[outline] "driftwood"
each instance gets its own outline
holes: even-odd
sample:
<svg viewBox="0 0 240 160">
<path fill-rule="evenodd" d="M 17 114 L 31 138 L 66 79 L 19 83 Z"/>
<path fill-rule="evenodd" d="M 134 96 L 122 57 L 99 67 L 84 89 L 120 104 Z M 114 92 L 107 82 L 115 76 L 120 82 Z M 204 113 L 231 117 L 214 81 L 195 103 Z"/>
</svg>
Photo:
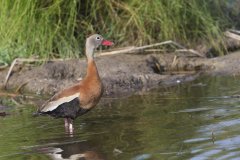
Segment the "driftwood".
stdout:
<svg viewBox="0 0 240 160">
<path fill-rule="evenodd" d="M 239 35 L 240 34 L 240 31 L 237 32 L 237 31 L 235 31 L 233 32 L 233 31 L 227 31 L 225 32 L 225 36 L 240 41 L 240 35 Z M 239 32 L 239 34 L 237 34 Z"/>
</svg>

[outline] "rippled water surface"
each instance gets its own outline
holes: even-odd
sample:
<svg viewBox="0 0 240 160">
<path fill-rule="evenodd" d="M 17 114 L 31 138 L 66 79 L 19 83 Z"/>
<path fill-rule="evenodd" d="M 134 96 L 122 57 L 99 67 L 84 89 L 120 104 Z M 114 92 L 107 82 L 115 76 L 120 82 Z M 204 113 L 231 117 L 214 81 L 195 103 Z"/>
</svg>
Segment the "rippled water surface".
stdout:
<svg viewBox="0 0 240 160">
<path fill-rule="evenodd" d="M 0 108 L 11 115 L 0 117 L 0 159 L 29 159 L 33 160 L 44 159 L 76 159 L 99 160 L 147 160 L 170 159 L 191 159 L 196 160 L 215 159 L 219 160 L 240 159 L 240 97 L 240 77 L 226 77 L 222 78 L 218 77 L 205 77 L 187 84 L 180 84 L 174 87 L 161 88 L 127 98 L 123 98 L 114 100 L 110 103 L 102 104 L 90 112 L 86 115 L 79 118 L 74 122 L 75 130 L 73 136 L 65 133 L 62 119 L 55 119 L 48 117 L 33 117 L 32 114 L 36 109 L 29 101 L 27 105 L 13 105 L 18 102 L 18 98 L 15 103 L 10 103 L 11 109 Z M 5 103 L 5 99 L 1 98 L 2 103 Z M 103 103 L 107 99 L 102 99 Z"/>
</svg>

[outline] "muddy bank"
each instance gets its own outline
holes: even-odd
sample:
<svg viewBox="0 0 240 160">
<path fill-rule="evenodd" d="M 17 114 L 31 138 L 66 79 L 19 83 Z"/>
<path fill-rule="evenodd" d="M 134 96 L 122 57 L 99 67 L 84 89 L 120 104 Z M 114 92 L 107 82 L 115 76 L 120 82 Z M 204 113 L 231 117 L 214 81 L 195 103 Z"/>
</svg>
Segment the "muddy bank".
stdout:
<svg viewBox="0 0 240 160">
<path fill-rule="evenodd" d="M 123 54 L 107 56 L 97 57 L 96 60 L 99 72 L 105 87 L 105 96 L 110 96 L 131 94 L 137 91 L 143 91 L 162 85 L 170 85 L 192 80 L 199 76 L 199 73 L 203 73 L 215 75 L 240 75 L 240 51 L 221 57 L 209 59 L 197 57 L 193 55 L 186 54 L 178 55 L 172 53 L 160 54 Z M 58 91 L 79 81 L 85 75 L 86 69 L 86 59 L 77 60 L 79 59 L 75 59 L 73 60 L 55 62 L 48 62 L 40 66 L 27 65 L 29 64 L 16 66 L 9 80 L 7 87 L 9 89 L 17 88 L 17 87 L 22 86 L 22 90 L 35 93 L 36 94 L 47 94 L 51 95 Z M 5 70 L 0 72 L 0 85 L 2 86 L 5 78 L 7 74 L 7 70 Z"/>
</svg>

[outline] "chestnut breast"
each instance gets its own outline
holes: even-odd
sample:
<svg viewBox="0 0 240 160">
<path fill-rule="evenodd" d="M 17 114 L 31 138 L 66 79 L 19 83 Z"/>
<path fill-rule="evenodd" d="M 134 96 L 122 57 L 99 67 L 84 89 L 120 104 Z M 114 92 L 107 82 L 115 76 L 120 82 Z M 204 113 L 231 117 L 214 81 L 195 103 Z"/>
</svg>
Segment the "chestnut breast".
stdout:
<svg viewBox="0 0 240 160">
<path fill-rule="evenodd" d="M 85 78 L 80 82 L 80 104 L 82 108 L 86 109 L 90 109 L 96 105 L 99 101 L 103 93 L 103 86 L 98 73 L 96 65 L 94 61 L 89 61 L 88 64 L 87 74 Z"/>
<path fill-rule="evenodd" d="M 90 79 L 84 79 L 80 85 L 80 104 L 82 108 L 86 109 L 90 109 L 96 105 L 99 101 L 103 93 L 103 86 L 100 80 L 101 79 L 97 79 L 94 78 Z"/>
</svg>

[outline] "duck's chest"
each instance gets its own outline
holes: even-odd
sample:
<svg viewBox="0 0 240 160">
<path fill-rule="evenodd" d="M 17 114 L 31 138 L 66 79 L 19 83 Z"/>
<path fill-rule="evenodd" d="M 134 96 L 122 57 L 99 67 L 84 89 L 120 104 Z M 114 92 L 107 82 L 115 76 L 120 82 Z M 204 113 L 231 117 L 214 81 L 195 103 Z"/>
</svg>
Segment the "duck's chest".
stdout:
<svg viewBox="0 0 240 160">
<path fill-rule="evenodd" d="M 80 92 L 80 103 L 81 107 L 86 109 L 90 109 L 96 105 L 99 101 L 103 93 L 103 87 L 102 83 L 97 81 L 98 82 L 93 82 L 86 85 L 85 84 L 85 88 L 81 91 L 83 92 Z"/>
</svg>

